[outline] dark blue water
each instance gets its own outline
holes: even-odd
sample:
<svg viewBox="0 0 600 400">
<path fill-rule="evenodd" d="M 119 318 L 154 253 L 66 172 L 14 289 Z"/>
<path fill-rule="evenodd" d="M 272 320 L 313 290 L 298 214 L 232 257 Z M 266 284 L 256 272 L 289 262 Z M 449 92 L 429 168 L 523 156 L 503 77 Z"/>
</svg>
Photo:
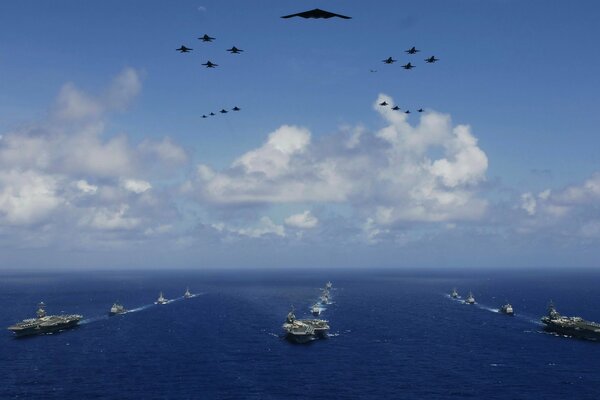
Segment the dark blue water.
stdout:
<svg viewBox="0 0 600 400">
<path fill-rule="evenodd" d="M 149 399 L 465 399 L 600 399 L 600 344 L 541 333 L 538 321 L 551 297 L 561 313 L 600 321 L 600 273 L 495 272 L 393 272 L 387 271 L 339 272 L 262 272 L 131 272 L 56 274 L 0 274 L 0 326 L 4 327 L 34 314 L 37 302 L 45 300 L 49 313 L 81 313 L 87 318 L 83 325 L 68 332 L 15 340 L 7 330 L 0 335 L 0 398 Z M 306 315 L 326 280 L 334 282 L 333 302 L 322 316 L 330 321 L 332 337 L 306 345 L 295 345 L 280 339 L 281 325 L 292 303 L 300 316 Z M 472 289 L 480 305 L 466 306 L 445 296 L 455 285 L 463 294 Z M 187 286 L 200 295 L 188 300 L 181 299 L 164 306 L 150 305 L 162 289 L 168 298 L 180 297 Z M 128 308 L 149 307 L 117 317 L 103 317 L 117 298 Z M 512 318 L 493 311 L 509 299 L 518 315 Z"/>
</svg>

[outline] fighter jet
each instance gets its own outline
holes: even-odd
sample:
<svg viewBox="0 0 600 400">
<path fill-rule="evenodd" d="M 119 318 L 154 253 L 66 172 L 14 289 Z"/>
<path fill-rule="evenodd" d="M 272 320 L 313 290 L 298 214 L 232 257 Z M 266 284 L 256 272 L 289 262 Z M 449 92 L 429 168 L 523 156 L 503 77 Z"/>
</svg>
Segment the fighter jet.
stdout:
<svg viewBox="0 0 600 400">
<path fill-rule="evenodd" d="M 405 51 L 408 54 L 415 54 L 421 50 L 416 49 L 413 45 L 413 47 Z"/>
<path fill-rule="evenodd" d="M 371 69 L 370 68 L 370 72 L 373 73 L 377 72 L 377 70 Z"/>
<path fill-rule="evenodd" d="M 234 46 L 230 49 L 227 49 L 227 51 L 231 52 L 233 54 L 238 54 L 244 51 L 244 50 L 239 49 Z"/>
<path fill-rule="evenodd" d="M 405 69 L 409 70 L 415 67 L 416 66 L 412 65 L 410 62 L 402 66 Z"/>
<path fill-rule="evenodd" d="M 202 118 L 207 118 L 207 116 L 206 115 L 202 115 Z"/>
<path fill-rule="evenodd" d="M 400 110 L 400 107 L 396 105 L 397 106 L 392 107 L 392 110 L 397 110 L 395 111 Z"/>
<path fill-rule="evenodd" d="M 194 49 L 188 48 L 187 47 L 183 45 L 179 48 L 175 50 L 178 51 L 181 53 L 185 53 L 189 52 Z"/>
<path fill-rule="evenodd" d="M 198 39 L 203 41 L 204 42 L 211 42 L 216 38 L 212 37 L 211 37 L 206 34 L 202 35 L 204 36 L 198 38 Z"/>
<path fill-rule="evenodd" d="M 242 110 L 238 107 L 236 106 L 231 110 L 235 111 L 239 111 Z"/>
<path fill-rule="evenodd" d="M 351 17 L 346 16 L 330 12 L 316 8 L 312 10 L 307 11 L 283 16 L 280 18 L 290 18 L 294 17 L 311 18 L 318 19 L 322 18 L 327 19 L 334 17 L 345 19 L 351 19 Z"/>
<path fill-rule="evenodd" d="M 419 113 L 422 113 L 424 110 L 421 108 L 417 110 Z"/>
<path fill-rule="evenodd" d="M 387 64 L 391 64 L 397 61 L 397 60 L 392 59 L 392 57 L 390 57 L 384 60 L 381 61 L 385 63 Z"/>
<path fill-rule="evenodd" d="M 224 114 L 228 112 L 227 110 L 223 109 L 219 111 L 221 112 L 220 113 Z"/>
<path fill-rule="evenodd" d="M 218 66 L 218 65 L 211 62 L 212 61 L 207 61 L 207 62 L 202 64 L 202 65 L 207 67 L 208 68 L 214 68 L 214 67 Z"/>
<path fill-rule="evenodd" d="M 405 113 L 406 114 L 410 114 L 410 110 L 406 110 Z"/>
<path fill-rule="evenodd" d="M 434 57 L 436 56 L 432 56 L 424 60 L 428 63 L 436 63 L 434 62 L 438 61 L 440 60 Z"/>
<path fill-rule="evenodd" d="M 389 104 L 385 101 L 382 102 L 378 104 L 381 106 L 386 106 Z"/>
<path fill-rule="evenodd" d="M 212 112 L 208 115 L 213 116 L 216 114 L 213 112 Z"/>
</svg>

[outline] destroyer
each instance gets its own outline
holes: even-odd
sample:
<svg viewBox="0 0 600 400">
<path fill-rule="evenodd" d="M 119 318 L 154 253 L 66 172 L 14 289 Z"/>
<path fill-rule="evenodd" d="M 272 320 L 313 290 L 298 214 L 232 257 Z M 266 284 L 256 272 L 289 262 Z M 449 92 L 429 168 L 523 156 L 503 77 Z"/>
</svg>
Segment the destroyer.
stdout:
<svg viewBox="0 0 600 400">
<path fill-rule="evenodd" d="M 157 300 L 154 304 L 163 305 L 168 303 L 168 300 L 163 296 L 163 292 L 161 291 Z"/>
<path fill-rule="evenodd" d="M 328 337 L 327 336 L 329 329 L 328 321 L 320 319 L 296 319 L 293 309 L 288 314 L 285 322 L 282 327 L 286 333 L 286 338 L 291 341 L 298 343 L 306 343 L 316 339 Z"/>
<path fill-rule="evenodd" d="M 328 290 L 332 288 L 332 282 L 330 281 L 328 281 L 325 286 L 325 290 L 326 289 Z"/>
<path fill-rule="evenodd" d="M 186 289 L 186 290 L 184 294 L 184 298 L 188 299 L 193 297 L 193 294 L 189 291 L 189 287 L 187 288 Z"/>
<path fill-rule="evenodd" d="M 512 316 L 514 316 L 514 311 L 512 306 L 509 302 L 501 307 L 499 311 L 504 314 Z"/>
<path fill-rule="evenodd" d="M 465 304 L 476 304 L 475 299 L 472 293 L 473 292 L 469 292 L 469 294 L 465 301 Z"/>
<path fill-rule="evenodd" d="M 460 297 L 458 293 L 456 288 L 453 288 L 453 289 L 450 296 L 455 299 L 459 297 Z"/>
<path fill-rule="evenodd" d="M 314 316 L 320 316 L 322 310 L 319 304 L 317 303 L 311 307 L 311 312 L 313 315 Z"/>
<path fill-rule="evenodd" d="M 109 313 L 109 316 L 113 316 L 119 314 L 124 314 L 127 310 L 124 308 L 125 307 L 117 302 L 115 302 L 112 306 Z"/>
<path fill-rule="evenodd" d="M 45 305 L 43 302 L 39 304 L 37 312 L 37 318 L 26 319 L 9 327 L 8 330 L 12 331 L 17 337 L 41 334 L 52 332 L 56 332 L 75 327 L 83 317 L 77 314 L 69 315 L 46 315 Z"/>
<path fill-rule="evenodd" d="M 552 302 L 549 303 L 547 315 L 541 318 L 541 320 L 545 325 L 544 330 L 583 339 L 598 341 L 600 340 L 600 325 L 599 323 L 587 321 L 579 317 L 568 317 L 559 315 Z"/>
</svg>

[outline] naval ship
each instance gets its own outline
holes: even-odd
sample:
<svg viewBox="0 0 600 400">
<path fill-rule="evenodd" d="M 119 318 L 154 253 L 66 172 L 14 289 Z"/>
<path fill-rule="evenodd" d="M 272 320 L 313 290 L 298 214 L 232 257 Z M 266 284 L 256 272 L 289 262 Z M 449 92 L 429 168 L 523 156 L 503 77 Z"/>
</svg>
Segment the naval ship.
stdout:
<svg viewBox="0 0 600 400">
<path fill-rule="evenodd" d="M 460 297 L 458 293 L 456 288 L 453 288 L 453 289 L 450 296 L 455 299 L 459 297 Z"/>
<path fill-rule="evenodd" d="M 326 338 L 329 330 L 328 321 L 319 319 L 296 319 L 293 308 L 288 314 L 285 322 L 282 327 L 286 333 L 286 338 L 292 342 L 301 343 L 306 343 L 319 338 Z"/>
<path fill-rule="evenodd" d="M 326 289 L 328 290 L 332 288 L 332 282 L 330 281 L 328 281 L 325 286 L 325 290 Z"/>
<path fill-rule="evenodd" d="M 168 303 L 168 300 L 163 296 L 163 292 L 161 291 L 157 300 L 154 304 L 163 305 Z"/>
<path fill-rule="evenodd" d="M 541 318 L 541 320 L 545 325 L 544 329 L 547 331 L 553 332 L 578 338 L 596 341 L 600 340 L 600 324 L 595 322 L 587 321 L 579 317 L 568 317 L 559 315 L 552 302 L 549 303 L 547 315 Z"/>
<path fill-rule="evenodd" d="M 499 311 L 504 314 L 511 316 L 514 316 L 514 311 L 512 306 L 509 302 L 501 307 Z"/>
<path fill-rule="evenodd" d="M 313 315 L 314 316 L 320 316 L 322 309 L 319 303 L 315 303 L 311 308 L 311 312 Z"/>
<path fill-rule="evenodd" d="M 469 292 L 469 294 L 465 301 L 465 304 L 476 304 L 475 299 L 472 293 L 473 292 Z"/>
<path fill-rule="evenodd" d="M 186 290 L 184 294 L 184 298 L 187 299 L 188 299 L 193 297 L 193 294 L 189 291 L 189 287 L 187 288 L 186 289 Z"/>
<path fill-rule="evenodd" d="M 112 306 L 109 312 L 109 316 L 113 316 L 119 314 L 124 314 L 127 310 L 124 308 L 125 307 L 117 302 L 115 302 Z"/>
<path fill-rule="evenodd" d="M 36 313 L 37 318 L 26 319 L 7 328 L 11 331 L 18 337 L 41 334 L 52 332 L 56 332 L 75 327 L 84 316 L 76 314 L 70 315 L 46 315 L 45 304 L 41 302 Z"/>
</svg>

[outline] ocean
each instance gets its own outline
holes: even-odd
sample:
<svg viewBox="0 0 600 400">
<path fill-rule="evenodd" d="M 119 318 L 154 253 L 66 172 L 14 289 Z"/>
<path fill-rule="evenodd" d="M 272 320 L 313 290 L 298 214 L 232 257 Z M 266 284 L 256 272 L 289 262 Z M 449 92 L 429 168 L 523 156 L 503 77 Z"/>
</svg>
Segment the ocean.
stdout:
<svg viewBox="0 0 600 400">
<path fill-rule="evenodd" d="M 46 302 L 48 314 L 77 313 L 85 316 L 78 328 L 54 334 L 18 339 L 6 330 L 0 334 L 0 399 L 415 399 L 600 399 L 600 344 L 544 333 L 539 322 L 551 298 L 560 313 L 600 321 L 600 272 L 568 270 L 552 271 L 540 270 L 525 271 L 374 270 L 210 271 L 133 271 L 49 273 L 0 273 L 0 325 L 4 327 L 34 315 L 38 301 Z M 310 316 L 309 309 L 327 280 L 333 281 L 332 302 L 321 315 L 331 323 L 330 338 L 300 345 L 283 340 L 281 326 L 292 305 L 298 317 Z M 454 286 L 464 297 L 470 289 L 479 304 L 470 307 L 447 296 Z M 106 314 L 116 299 L 133 312 L 110 318 Z M 496 309 L 509 300 L 515 309 L 516 317 L 501 315 Z M 172 302 L 162 306 L 153 305 L 161 289 Z M 181 298 L 187 286 L 198 296 L 190 299 Z"/>
</svg>

